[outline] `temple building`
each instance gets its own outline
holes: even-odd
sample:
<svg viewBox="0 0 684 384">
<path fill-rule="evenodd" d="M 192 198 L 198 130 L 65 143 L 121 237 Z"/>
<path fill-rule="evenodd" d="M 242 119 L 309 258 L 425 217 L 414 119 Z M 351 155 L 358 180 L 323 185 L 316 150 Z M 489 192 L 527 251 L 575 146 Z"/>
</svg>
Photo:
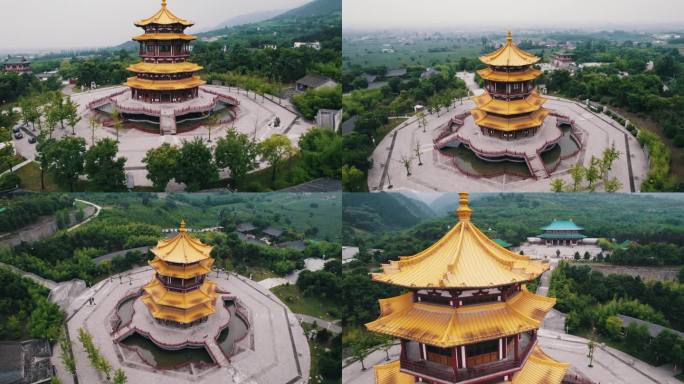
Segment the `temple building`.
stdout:
<svg viewBox="0 0 684 384">
<path fill-rule="evenodd" d="M 554 54 L 553 63 L 554 67 L 561 69 L 568 69 L 574 62 L 574 58 L 573 54 L 565 51 L 561 51 Z"/>
<path fill-rule="evenodd" d="M 216 311 L 215 303 L 217 296 L 215 283 L 205 277 L 211 270 L 214 260 L 210 255 L 212 247 L 188 235 L 184 220 L 180 225 L 178 233 L 175 237 L 158 241 L 157 245 L 150 251 L 156 256 L 149 263 L 156 273 L 152 281 L 143 287 L 144 293 L 142 300 L 149 310 L 154 319 L 158 322 L 169 326 L 188 327 L 206 321 L 207 317 Z"/>
<path fill-rule="evenodd" d="M 144 29 L 144 34 L 132 38 L 139 43 L 139 54 L 143 61 L 129 66 L 128 70 L 135 73 L 135 77 L 130 77 L 126 83 L 131 89 L 133 99 L 153 103 L 159 103 L 180 102 L 196 98 L 199 92 L 199 86 L 206 83 L 195 74 L 203 68 L 188 61 L 190 54 L 190 43 L 197 37 L 185 34 L 184 30 L 195 23 L 179 18 L 168 10 L 166 0 L 162 0 L 161 9 L 151 17 L 135 22 L 136 26 Z"/>
<path fill-rule="evenodd" d="M 555 220 L 550 224 L 540 229 L 544 232 L 537 236 L 544 243 L 548 246 L 556 245 L 565 246 L 575 246 L 582 242 L 587 237 L 582 234 L 583 228 L 577 225 L 571 220 Z"/>
<path fill-rule="evenodd" d="M 31 66 L 31 62 L 25 57 L 13 57 L 8 55 L 6 59 L 2 63 L 3 67 L 2 67 L 5 72 L 10 72 L 22 74 L 23 73 L 29 73 L 32 71 Z"/>
<path fill-rule="evenodd" d="M 179 129 L 177 124 L 205 119 L 213 113 L 239 105 L 239 100 L 215 88 L 205 87 L 205 82 L 197 74 L 204 68 L 189 61 L 192 41 L 196 40 L 195 36 L 185 33 L 186 29 L 195 24 L 175 15 L 167 8 L 167 0 L 162 0 L 161 7 L 153 16 L 135 22 L 136 26 L 143 29 L 144 33 L 133 38 L 139 45 L 139 54 L 141 61 L 127 68 L 136 75 L 127 79 L 125 87 L 104 97 L 91 101 L 87 109 L 96 110 L 112 115 L 116 109 L 124 121 L 131 122 L 134 127 L 139 126 L 146 130 L 158 129 L 160 134 L 177 134 Z M 234 111 L 229 111 L 230 118 L 235 118 Z"/>
<path fill-rule="evenodd" d="M 398 296 L 380 300 L 381 317 L 365 325 L 368 330 L 400 339 L 401 351 L 399 360 L 374 367 L 376 383 L 487 383 L 510 382 L 517 384 L 562 383 L 569 365 L 555 361 L 544 353 L 538 345 L 537 332 L 545 316 L 555 304 L 555 299 L 540 296 L 528 291 L 524 284 L 537 278 L 550 267 L 546 264 L 507 250 L 490 239 L 471 222 L 472 211 L 468 205 L 468 193 L 460 193 L 460 207 L 455 211 L 459 222 L 437 242 L 418 254 L 401 258 L 383 265 L 381 272 L 371 274 L 374 281 L 401 287 L 408 292 Z"/>
<path fill-rule="evenodd" d="M 550 111 L 541 106 L 547 101 L 536 92 L 534 80 L 541 75 L 541 71 L 531 66 L 541 59 L 518 48 L 512 41 L 512 35 L 509 30 L 506 43 L 494 52 L 480 57 L 481 61 L 489 66 L 477 72 L 484 81 L 485 92 L 481 95 L 471 98 L 477 106 L 470 111 L 481 130 L 482 134 L 507 139 L 516 139 L 534 135 L 541 126 Z"/>
</svg>

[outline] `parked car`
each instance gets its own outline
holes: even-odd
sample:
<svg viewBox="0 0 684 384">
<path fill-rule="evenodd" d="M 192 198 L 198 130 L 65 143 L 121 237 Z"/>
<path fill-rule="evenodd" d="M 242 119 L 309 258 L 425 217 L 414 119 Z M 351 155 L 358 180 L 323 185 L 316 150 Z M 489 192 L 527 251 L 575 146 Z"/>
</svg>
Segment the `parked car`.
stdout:
<svg viewBox="0 0 684 384">
<path fill-rule="evenodd" d="M 18 140 L 23 138 L 24 137 L 22 133 L 20 132 L 18 132 L 14 134 L 14 138 Z"/>
<path fill-rule="evenodd" d="M 12 131 L 15 133 L 19 133 L 21 130 L 21 126 L 18 125 L 18 126 L 13 127 Z"/>
<path fill-rule="evenodd" d="M 28 140 L 29 143 L 32 144 L 36 143 L 37 142 L 37 138 L 35 136 L 31 136 Z"/>
</svg>

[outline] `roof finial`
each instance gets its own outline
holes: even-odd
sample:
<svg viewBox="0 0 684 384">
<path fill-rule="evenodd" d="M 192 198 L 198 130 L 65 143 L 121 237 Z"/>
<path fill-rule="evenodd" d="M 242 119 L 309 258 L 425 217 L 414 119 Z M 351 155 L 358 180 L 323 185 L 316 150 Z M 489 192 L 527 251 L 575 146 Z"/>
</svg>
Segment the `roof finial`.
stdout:
<svg viewBox="0 0 684 384">
<path fill-rule="evenodd" d="M 186 224 L 185 220 L 182 220 L 179 227 L 179 232 L 183 233 L 186 232 L 187 232 L 186 225 Z"/>
<path fill-rule="evenodd" d="M 162 0 L 162 6 L 164 9 L 167 5 L 167 0 Z"/>
<path fill-rule="evenodd" d="M 468 203 L 468 193 L 462 191 L 459 195 L 459 207 L 456 211 L 457 216 L 461 222 L 469 221 L 472 214 L 472 209 L 469 208 Z"/>
<path fill-rule="evenodd" d="M 512 32 L 509 30 L 507 34 L 507 40 L 509 43 L 512 42 Z"/>
</svg>

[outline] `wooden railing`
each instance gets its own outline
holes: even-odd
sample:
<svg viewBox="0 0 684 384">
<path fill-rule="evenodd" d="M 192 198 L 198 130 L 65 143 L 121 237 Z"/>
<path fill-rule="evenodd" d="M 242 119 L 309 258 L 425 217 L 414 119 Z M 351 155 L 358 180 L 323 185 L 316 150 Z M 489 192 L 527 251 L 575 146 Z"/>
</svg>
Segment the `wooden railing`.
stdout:
<svg viewBox="0 0 684 384">
<path fill-rule="evenodd" d="M 535 334 L 530 340 L 528 344 L 517 359 L 504 360 L 485 364 L 481 367 L 476 367 L 459 369 L 455 375 L 452 367 L 422 360 L 416 361 L 412 361 L 405 359 L 400 359 L 401 368 L 412 372 L 420 376 L 431 377 L 451 382 L 456 382 L 473 379 L 486 376 L 513 371 L 520 369 L 531 353 L 536 344 L 537 338 Z M 577 384 L 585 384 L 581 382 Z"/>
</svg>

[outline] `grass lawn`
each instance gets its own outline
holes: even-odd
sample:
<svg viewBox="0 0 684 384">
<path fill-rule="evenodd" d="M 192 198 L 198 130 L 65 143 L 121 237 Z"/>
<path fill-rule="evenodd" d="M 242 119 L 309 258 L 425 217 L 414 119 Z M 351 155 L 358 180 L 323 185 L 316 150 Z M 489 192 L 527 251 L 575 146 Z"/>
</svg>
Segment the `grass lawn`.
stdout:
<svg viewBox="0 0 684 384">
<path fill-rule="evenodd" d="M 38 163 L 33 162 L 16 171 L 16 175 L 20 177 L 21 181 L 21 188 L 28 191 L 41 192 L 41 171 Z M 62 190 L 56 183 L 51 175 L 47 174 L 45 177 L 45 188 L 44 192 L 57 192 Z"/>
<path fill-rule="evenodd" d="M 276 274 L 268 269 L 261 267 L 249 267 L 248 270 L 249 274 L 251 274 L 252 280 L 256 281 L 260 281 L 269 278 L 281 277 Z"/>
<path fill-rule="evenodd" d="M 25 160 L 25 158 L 20 155 L 15 155 L 11 163 L 13 167 L 19 164 Z M 6 163 L 2 163 L 1 165 L 0 163 L 0 173 L 2 173 L 10 169 Z"/>
<path fill-rule="evenodd" d="M 295 185 L 308 181 L 313 178 L 307 178 L 307 180 L 295 180 L 299 177 L 294 177 L 294 171 L 302 161 L 297 155 L 281 164 L 276 175 L 276 182 L 272 182 L 272 167 L 247 174 L 237 187 L 238 191 L 263 192 L 286 188 Z M 225 186 L 229 180 L 222 180 L 221 184 Z"/>
<path fill-rule="evenodd" d="M 328 320 L 335 320 L 332 314 L 332 310 L 334 303 L 313 297 L 304 297 L 296 285 L 281 285 L 270 290 L 289 307 L 292 312 L 308 315 Z"/>
</svg>

